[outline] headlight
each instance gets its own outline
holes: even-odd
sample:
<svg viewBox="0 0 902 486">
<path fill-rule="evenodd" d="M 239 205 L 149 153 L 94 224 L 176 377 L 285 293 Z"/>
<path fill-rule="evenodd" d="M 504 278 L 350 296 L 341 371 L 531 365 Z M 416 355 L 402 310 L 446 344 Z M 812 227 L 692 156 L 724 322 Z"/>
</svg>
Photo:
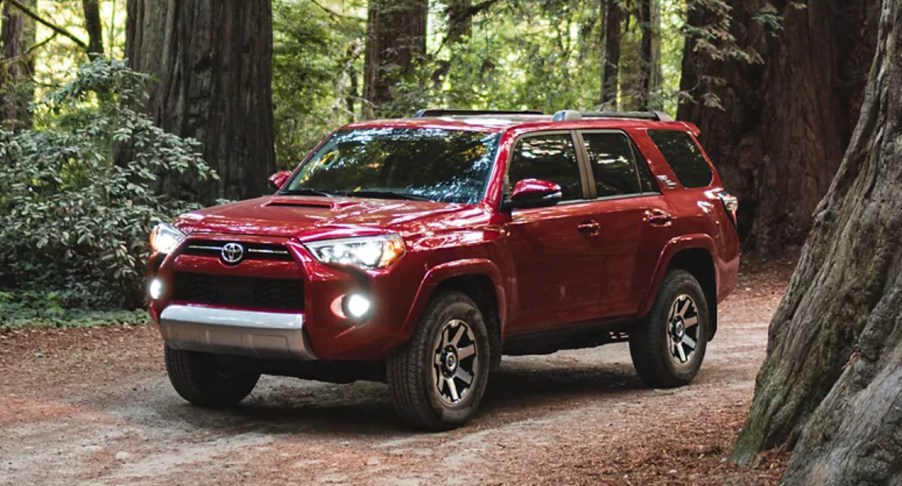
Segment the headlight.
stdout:
<svg viewBox="0 0 902 486">
<path fill-rule="evenodd" d="M 175 250 L 178 246 L 185 239 L 186 235 L 172 225 L 165 223 L 159 223 L 153 230 L 150 237 L 150 243 L 153 250 L 163 254 L 168 254 Z"/>
<path fill-rule="evenodd" d="M 400 258 L 406 250 L 402 239 L 398 234 L 379 236 L 329 240 L 307 243 L 305 245 L 320 262 L 327 263 L 334 263 L 357 266 L 366 269 L 384 268 L 389 266 Z"/>
</svg>

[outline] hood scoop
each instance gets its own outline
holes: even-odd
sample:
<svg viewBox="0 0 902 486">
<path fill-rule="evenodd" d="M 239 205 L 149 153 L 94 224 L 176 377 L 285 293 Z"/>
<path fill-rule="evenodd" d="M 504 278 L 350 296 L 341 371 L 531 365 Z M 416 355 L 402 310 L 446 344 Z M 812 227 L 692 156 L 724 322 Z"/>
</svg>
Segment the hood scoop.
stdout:
<svg viewBox="0 0 902 486">
<path fill-rule="evenodd" d="M 264 205 L 267 206 L 291 207 L 306 208 L 316 208 L 331 209 L 334 207 L 334 203 L 323 198 L 312 199 L 295 197 L 283 197 L 281 198 L 274 198 Z"/>
</svg>

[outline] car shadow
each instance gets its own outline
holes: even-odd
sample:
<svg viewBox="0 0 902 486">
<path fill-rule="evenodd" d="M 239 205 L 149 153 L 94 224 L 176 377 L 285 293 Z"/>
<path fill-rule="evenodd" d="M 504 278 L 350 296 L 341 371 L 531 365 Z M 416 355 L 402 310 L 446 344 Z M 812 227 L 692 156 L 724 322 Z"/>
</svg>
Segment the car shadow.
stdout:
<svg viewBox="0 0 902 486">
<path fill-rule="evenodd" d="M 173 418 L 177 417 L 194 427 L 231 434 L 239 433 L 294 434 L 357 437 L 362 436 L 391 438 L 412 432 L 399 419 L 392 408 L 387 386 L 381 383 L 363 382 L 341 385 L 277 378 L 264 377 L 258 389 L 238 407 L 226 410 L 201 409 L 178 400 L 166 400 L 160 413 Z M 493 415 L 514 412 L 529 414 L 529 406 L 535 406 L 535 418 L 541 419 L 550 406 L 562 405 L 577 399 L 609 399 L 626 391 L 642 389 L 642 384 L 628 365 L 588 366 L 519 360 L 515 363 L 504 363 L 500 369 L 492 374 L 476 420 L 480 422 L 490 422 Z"/>
</svg>

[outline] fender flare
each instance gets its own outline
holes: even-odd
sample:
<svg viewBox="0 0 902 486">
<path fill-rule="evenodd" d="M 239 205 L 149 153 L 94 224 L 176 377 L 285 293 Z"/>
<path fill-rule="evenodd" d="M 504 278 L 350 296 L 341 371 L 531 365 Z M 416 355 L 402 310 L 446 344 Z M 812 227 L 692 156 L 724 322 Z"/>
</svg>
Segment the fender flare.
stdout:
<svg viewBox="0 0 902 486">
<path fill-rule="evenodd" d="M 652 280 L 639 308 L 638 317 L 643 317 L 650 311 L 659 290 L 661 283 L 674 256 L 681 251 L 692 249 L 702 249 L 707 251 L 711 257 L 715 268 L 714 274 L 715 278 L 715 296 L 720 284 L 719 279 L 720 277 L 714 257 L 716 253 L 716 246 L 712 237 L 706 234 L 700 233 L 680 236 L 672 239 L 666 243 L 658 258 Z"/>
<path fill-rule="evenodd" d="M 482 258 L 474 258 L 453 261 L 434 266 L 427 271 L 420 284 L 401 330 L 402 335 L 407 339 L 412 335 L 426 306 L 436 290 L 441 283 L 451 278 L 463 276 L 485 276 L 490 279 L 495 290 L 500 329 L 502 337 L 507 315 L 506 292 L 500 270 L 491 260 Z"/>
</svg>

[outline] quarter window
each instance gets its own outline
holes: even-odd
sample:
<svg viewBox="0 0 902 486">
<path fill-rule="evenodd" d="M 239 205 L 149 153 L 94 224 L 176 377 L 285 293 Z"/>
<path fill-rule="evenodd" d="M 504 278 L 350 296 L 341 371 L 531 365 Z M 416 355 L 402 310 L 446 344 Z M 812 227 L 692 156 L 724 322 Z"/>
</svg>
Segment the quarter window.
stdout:
<svg viewBox="0 0 902 486">
<path fill-rule="evenodd" d="M 670 130 L 649 130 L 648 134 L 654 142 L 682 184 L 688 188 L 704 187 L 710 184 L 713 176 L 709 166 L 696 143 L 686 132 Z"/>
<path fill-rule="evenodd" d="M 550 134 L 546 135 L 531 136 L 521 139 L 518 143 L 511 158 L 508 174 L 508 180 L 511 185 L 523 179 L 539 179 L 557 183 L 562 189 L 562 201 L 583 199 L 580 171 L 571 136 L 567 134 Z"/>
<path fill-rule="evenodd" d="M 642 192 L 633 153 L 629 139 L 621 133 L 584 133 L 583 138 L 595 180 L 597 196 L 602 197 L 636 194 Z"/>
</svg>

